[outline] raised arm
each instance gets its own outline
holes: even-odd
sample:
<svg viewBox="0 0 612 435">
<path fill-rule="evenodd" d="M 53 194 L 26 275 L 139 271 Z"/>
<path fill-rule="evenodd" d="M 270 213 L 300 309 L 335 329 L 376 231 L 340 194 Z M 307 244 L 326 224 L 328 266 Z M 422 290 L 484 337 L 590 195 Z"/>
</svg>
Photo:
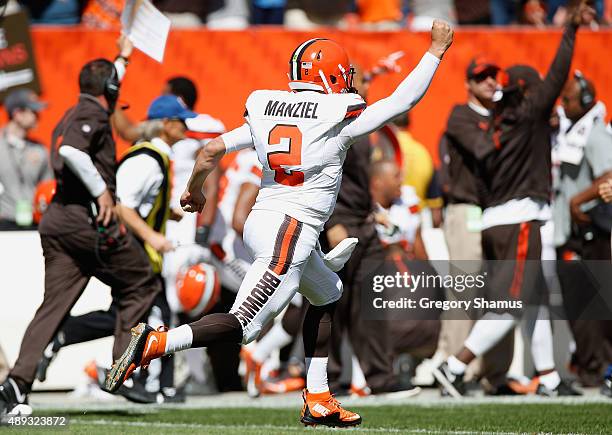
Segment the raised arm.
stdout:
<svg viewBox="0 0 612 435">
<path fill-rule="evenodd" d="M 198 155 L 189 181 L 186 189 L 181 197 L 180 204 L 184 211 L 189 212 L 201 212 L 206 202 L 203 190 L 204 181 L 215 168 L 218 164 L 224 154 L 253 146 L 253 140 L 248 123 L 244 125 L 220 136 L 208 142 L 201 150 Z"/>
<path fill-rule="evenodd" d="M 453 31 L 448 23 L 440 20 L 435 20 L 432 26 L 431 37 L 432 41 L 429 50 L 424 55 L 419 63 L 390 96 L 377 102 L 365 109 L 363 113 L 343 130 L 342 135 L 347 135 L 354 140 L 361 136 L 368 134 L 378 129 L 395 117 L 410 110 L 422 98 L 429 86 L 439 63 L 446 51 L 452 43 L 453 37 Z"/>
<path fill-rule="evenodd" d="M 534 108 L 545 116 L 548 117 L 556 101 L 559 96 L 568 77 L 573 55 L 577 29 L 582 24 L 588 24 L 595 14 L 594 9 L 588 5 L 588 0 L 582 0 L 579 5 L 575 8 L 567 23 L 559 46 L 554 59 L 542 83 L 536 90 L 531 98 Z"/>
</svg>

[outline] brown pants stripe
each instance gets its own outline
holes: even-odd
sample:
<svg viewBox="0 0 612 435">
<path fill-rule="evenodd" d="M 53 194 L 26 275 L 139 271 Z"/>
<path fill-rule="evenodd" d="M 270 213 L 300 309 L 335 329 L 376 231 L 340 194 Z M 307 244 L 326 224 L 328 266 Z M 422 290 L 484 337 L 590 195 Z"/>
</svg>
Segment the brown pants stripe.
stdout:
<svg viewBox="0 0 612 435">
<path fill-rule="evenodd" d="M 297 242 L 302 228 L 302 223 L 291 217 L 287 216 L 286 215 L 277 235 L 273 256 L 268 268 L 278 275 L 283 275 L 287 272 L 292 260 Z"/>
</svg>

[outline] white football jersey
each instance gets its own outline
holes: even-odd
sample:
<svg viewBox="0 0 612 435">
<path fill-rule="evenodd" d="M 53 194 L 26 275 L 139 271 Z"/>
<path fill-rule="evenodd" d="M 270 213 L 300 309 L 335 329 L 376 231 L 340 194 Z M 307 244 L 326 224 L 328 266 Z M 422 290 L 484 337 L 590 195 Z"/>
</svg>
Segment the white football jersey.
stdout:
<svg viewBox="0 0 612 435">
<path fill-rule="evenodd" d="M 245 116 L 247 123 L 222 136 L 227 153 L 254 146 L 263 167 L 262 186 L 254 208 L 284 213 L 304 223 L 322 228 L 333 210 L 341 181 L 342 167 L 348 149 L 353 142 L 379 128 L 393 118 L 411 109 L 425 93 L 441 60 L 427 51 L 419 63 L 391 95 L 367 107 L 363 99 L 358 94 L 325 94 L 312 91 L 297 92 L 262 90 L 253 92 L 247 100 Z"/>
<path fill-rule="evenodd" d="M 262 184 L 254 209 L 281 211 L 300 221 L 320 227 L 327 221 L 334 208 L 341 181 L 342 167 L 350 142 L 339 138 L 340 131 L 355 119 L 367 107 L 364 101 L 358 94 L 323 94 L 311 91 L 296 92 L 263 90 L 252 92 L 246 103 L 246 115 L 257 154 L 263 168 Z"/>
<path fill-rule="evenodd" d="M 173 177 L 172 200 L 173 207 L 180 207 L 180 198 L 186 187 L 195 163 L 197 153 L 209 140 L 222 134 L 225 130 L 223 123 L 217 119 L 205 114 L 200 114 L 197 118 L 190 119 L 190 128 L 196 129 L 193 133 L 195 137 L 188 137 L 177 142 L 172 146 L 173 154 L 172 158 L 173 164 Z"/>
<path fill-rule="evenodd" d="M 219 196 L 218 209 L 226 223 L 231 224 L 236 203 L 243 183 L 249 183 L 261 186 L 262 170 L 262 166 L 254 149 L 246 149 L 238 153 L 235 159 L 232 163 L 226 170 L 220 180 L 219 185 Z"/>
<path fill-rule="evenodd" d="M 219 244 L 230 258 L 242 258 L 246 260 L 251 261 L 242 243 L 242 239 L 236 234 L 232 227 L 233 216 L 236 204 L 241 188 L 244 183 L 249 183 L 260 186 L 261 182 L 262 167 L 258 159 L 257 154 L 254 149 L 246 149 L 241 151 L 237 154 L 235 159 L 222 176 L 219 183 L 219 197 L 218 208 L 214 223 L 211 231 L 210 242 Z"/>
<path fill-rule="evenodd" d="M 402 186 L 401 197 L 394 202 L 389 209 L 385 209 L 379 205 L 377 207 L 377 212 L 385 214 L 391 226 L 387 226 L 377 223 L 376 227 L 379 237 L 383 245 L 399 244 L 406 248 L 414 243 L 420 222 L 419 206 L 420 200 L 414 188 L 410 186 Z"/>
<path fill-rule="evenodd" d="M 205 143 L 224 132 L 225 128 L 222 122 L 208 115 L 202 114 L 192 120 L 197 121 L 197 126 L 189 127 L 198 130 L 195 134 L 197 138 L 188 137 L 179 141 L 172 146 L 172 157 L 173 171 L 171 199 L 171 207 L 180 209 L 180 198 L 187 185 L 195 163 L 197 153 Z M 197 214 L 193 213 L 185 213 L 183 217 L 180 221 L 168 221 L 166 228 L 166 236 L 173 242 L 186 245 L 194 242 L 197 222 Z"/>
</svg>

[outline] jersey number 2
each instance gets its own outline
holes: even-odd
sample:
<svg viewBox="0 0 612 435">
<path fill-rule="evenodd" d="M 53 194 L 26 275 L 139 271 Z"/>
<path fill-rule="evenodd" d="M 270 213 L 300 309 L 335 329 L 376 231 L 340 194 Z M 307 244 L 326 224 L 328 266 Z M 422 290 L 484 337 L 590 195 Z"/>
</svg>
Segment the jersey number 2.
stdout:
<svg viewBox="0 0 612 435">
<path fill-rule="evenodd" d="M 304 180 L 304 173 L 299 171 L 285 169 L 280 165 L 289 166 L 301 165 L 302 134 L 298 127 L 294 125 L 277 124 L 270 131 L 268 141 L 268 145 L 280 145 L 283 138 L 289 140 L 289 147 L 287 151 L 268 152 L 267 157 L 270 168 L 275 171 L 275 182 L 288 186 L 299 186 L 303 184 Z"/>
</svg>

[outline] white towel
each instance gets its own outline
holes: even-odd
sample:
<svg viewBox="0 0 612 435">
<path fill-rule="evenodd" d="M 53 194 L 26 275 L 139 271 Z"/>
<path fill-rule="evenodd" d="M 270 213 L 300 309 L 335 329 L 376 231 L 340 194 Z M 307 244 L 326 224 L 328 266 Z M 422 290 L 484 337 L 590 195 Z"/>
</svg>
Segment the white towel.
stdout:
<svg viewBox="0 0 612 435">
<path fill-rule="evenodd" d="M 555 154 L 558 159 L 563 162 L 575 165 L 579 165 L 584 155 L 584 149 L 593 126 L 598 119 L 606 118 L 606 108 L 603 102 L 597 102 L 586 114 L 566 131 L 561 130 L 557 138 L 558 146 Z"/>
</svg>

